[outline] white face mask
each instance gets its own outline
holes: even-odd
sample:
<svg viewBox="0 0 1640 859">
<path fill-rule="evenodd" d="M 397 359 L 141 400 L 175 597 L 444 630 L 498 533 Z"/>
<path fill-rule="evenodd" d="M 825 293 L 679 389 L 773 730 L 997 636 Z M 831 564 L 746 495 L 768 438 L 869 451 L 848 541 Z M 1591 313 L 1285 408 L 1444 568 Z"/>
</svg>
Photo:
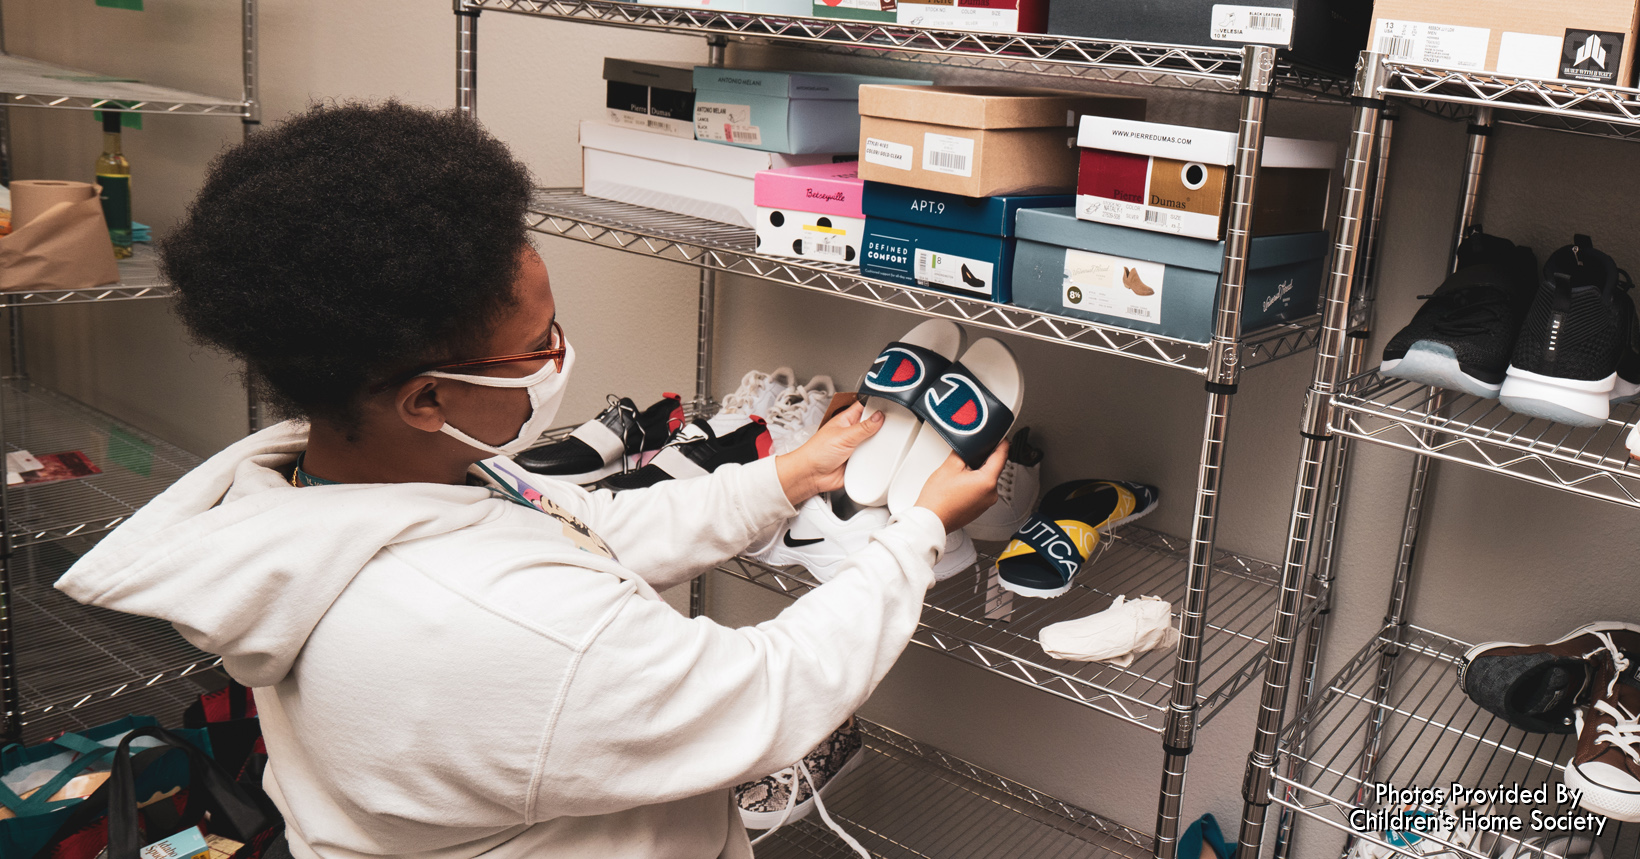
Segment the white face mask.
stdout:
<svg viewBox="0 0 1640 859">
<path fill-rule="evenodd" d="M 530 448 L 552 424 L 567 389 L 567 380 L 573 366 L 575 354 L 573 347 L 566 341 L 562 371 L 557 371 L 551 361 L 545 362 L 542 368 L 527 377 L 499 377 L 430 371 L 420 375 L 455 380 L 486 387 L 527 389 L 532 411 L 515 438 L 498 446 L 490 445 L 476 439 L 446 422 L 439 430 L 471 447 L 500 456 L 514 456 Z"/>
</svg>

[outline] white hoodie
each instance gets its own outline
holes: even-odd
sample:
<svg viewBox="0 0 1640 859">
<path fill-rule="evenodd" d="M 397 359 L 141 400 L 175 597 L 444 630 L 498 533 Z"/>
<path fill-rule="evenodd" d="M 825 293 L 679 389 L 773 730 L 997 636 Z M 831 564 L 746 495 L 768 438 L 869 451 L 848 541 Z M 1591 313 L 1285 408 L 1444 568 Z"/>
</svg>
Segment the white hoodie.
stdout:
<svg viewBox="0 0 1640 859">
<path fill-rule="evenodd" d="M 728 789 L 797 761 L 861 705 L 910 640 L 944 535 L 937 516 L 916 508 L 881 530 L 846 570 L 763 625 L 737 629 L 679 615 L 656 595 L 725 559 L 793 512 L 770 460 L 615 496 L 543 479 L 535 510 L 484 487 L 423 484 L 290 486 L 289 466 L 306 444 L 306 425 L 286 422 L 246 438 L 206 461 L 105 538 L 56 584 L 79 602 L 169 620 L 194 645 L 221 656 L 232 677 L 254 689 L 271 760 L 265 784 L 286 818 L 297 859 L 390 856 L 460 859 L 467 857 L 748 857 L 752 854 Z"/>
</svg>

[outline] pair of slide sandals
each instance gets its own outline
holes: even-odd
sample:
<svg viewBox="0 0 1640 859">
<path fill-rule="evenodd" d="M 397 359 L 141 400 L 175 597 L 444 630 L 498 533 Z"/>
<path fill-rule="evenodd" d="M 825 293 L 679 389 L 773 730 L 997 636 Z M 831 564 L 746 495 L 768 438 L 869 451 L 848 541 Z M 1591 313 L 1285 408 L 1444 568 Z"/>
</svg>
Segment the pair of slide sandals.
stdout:
<svg viewBox="0 0 1640 859">
<path fill-rule="evenodd" d="M 997 561 L 999 584 L 1006 590 L 1027 597 L 1055 597 L 1067 592 L 1080 569 L 1088 562 L 1102 535 L 1108 537 L 1114 528 L 1147 515 L 1159 504 L 1160 493 L 1156 487 L 1125 481 L 1086 479 L 1059 484 L 1044 495 L 1037 512 L 1017 531 Z"/>
<path fill-rule="evenodd" d="M 882 428 L 854 451 L 845 470 L 844 487 L 850 499 L 861 506 L 887 506 L 895 515 L 915 505 L 927 480 L 954 450 L 970 468 L 979 468 L 1010 430 L 1023 401 L 1023 379 L 1013 352 L 999 340 L 983 337 L 964 350 L 964 333 L 958 325 L 946 320 L 929 320 L 916 326 L 901 339 L 886 346 L 864 378 L 859 392 L 867 405 L 867 416 L 879 409 L 886 415 Z"/>
</svg>

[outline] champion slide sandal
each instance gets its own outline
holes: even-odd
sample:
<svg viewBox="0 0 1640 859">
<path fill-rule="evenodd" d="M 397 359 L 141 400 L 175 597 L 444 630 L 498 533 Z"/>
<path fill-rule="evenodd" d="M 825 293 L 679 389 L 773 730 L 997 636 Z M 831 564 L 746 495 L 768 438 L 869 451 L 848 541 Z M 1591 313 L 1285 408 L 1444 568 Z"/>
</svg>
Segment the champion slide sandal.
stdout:
<svg viewBox="0 0 1640 859">
<path fill-rule="evenodd" d="M 844 489 L 851 500 L 862 506 L 882 506 L 887 502 L 890 485 L 903 459 L 917 437 L 922 421 L 911 408 L 962 350 L 964 335 L 961 328 L 952 321 L 933 319 L 919 324 L 882 351 L 862 381 L 859 394 L 866 399 L 865 419 L 878 410 L 885 414 L 884 424 L 851 455 L 845 470 Z"/>
<path fill-rule="evenodd" d="M 1104 480 L 1078 480 L 1057 485 L 1045 495 L 1036 513 L 1022 526 L 999 557 L 997 564 L 1000 587 L 1025 597 L 1055 597 L 1067 592 L 1081 567 L 1088 562 L 1102 535 L 1108 536 L 1115 527 L 1148 515 L 1159 504 L 1159 491 L 1155 487 L 1122 481 Z"/>
<path fill-rule="evenodd" d="M 924 423 L 896 471 L 888 493 L 888 508 L 896 514 L 914 506 L 928 478 L 954 450 L 971 469 L 980 467 L 1001 440 L 1005 439 L 1023 402 L 1023 380 L 1014 354 L 1004 343 L 993 338 L 982 338 L 969 347 L 959 360 L 936 374 L 913 410 Z"/>
</svg>

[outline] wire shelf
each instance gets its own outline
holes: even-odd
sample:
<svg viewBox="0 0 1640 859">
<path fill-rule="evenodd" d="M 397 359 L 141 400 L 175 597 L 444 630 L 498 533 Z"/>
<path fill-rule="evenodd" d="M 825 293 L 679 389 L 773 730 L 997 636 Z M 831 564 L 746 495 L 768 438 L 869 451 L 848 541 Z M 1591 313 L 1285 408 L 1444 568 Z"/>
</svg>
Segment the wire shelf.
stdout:
<svg viewBox="0 0 1640 859">
<path fill-rule="evenodd" d="M 1053 599 L 1030 599 L 1012 595 L 990 584 L 991 559 L 984 556 L 974 567 L 934 586 L 930 591 L 913 642 L 1000 675 L 1159 733 L 1164 727 L 1177 661 L 1174 651 L 1141 654 L 1129 667 L 1054 659 L 1044 654 L 1037 640 L 1042 626 L 1083 617 L 1108 608 L 1114 596 L 1158 596 L 1180 607 L 1185 593 L 1190 541 L 1132 526 L 1119 529 L 1080 574 L 1070 593 Z M 1280 572 L 1278 566 L 1217 550 L 1199 667 L 1197 723 L 1203 724 L 1261 673 Z M 776 568 L 748 558 L 737 558 L 719 567 L 723 572 L 795 599 L 818 585 L 800 568 Z"/>
<path fill-rule="evenodd" d="M 1623 139 L 1640 139 L 1640 89 L 1524 78 L 1391 62 L 1387 64 L 1388 74 L 1378 93 L 1411 101 L 1414 105 L 1451 118 L 1461 117 L 1478 107 L 1494 108 L 1496 121 Z"/>
<path fill-rule="evenodd" d="M 1577 741 L 1575 735 L 1534 734 L 1511 727 L 1471 702 L 1459 685 L 1456 667 L 1468 644 L 1423 629 L 1386 627 L 1351 660 L 1283 731 L 1279 751 L 1304 765 L 1298 779 L 1278 764 L 1271 799 L 1301 815 L 1384 845 L 1381 832 L 1354 833 L 1348 820 L 1352 810 L 1385 806 L 1362 794 L 1376 783 L 1446 789 L 1456 782 L 1474 789 L 1516 784 L 1533 789 L 1547 784 L 1549 803 L 1494 804 L 1492 814 L 1519 815 L 1528 826 L 1522 831 L 1502 834 L 1498 843 L 1483 842 L 1483 851 L 1456 848 L 1448 855 L 1485 859 L 1503 853 L 1506 845 L 1539 835 L 1529 829 L 1534 808 L 1552 816 L 1573 810 L 1554 802 L 1562 764 L 1570 759 Z M 1600 839 L 1607 858 L 1640 854 L 1640 826 L 1611 821 Z M 1394 658 L 1393 678 L 1387 695 L 1378 695 L 1379 667 L 1386 654 Z M 1378 749 L 1376 774 L 1363 776 L 1363 762 L 1369 748 Z M 1367 743 L 1373 722 L 1383 720 L 1377 745 Z M 1427 837 L 1446 844 L 1450 836 L 1437 833 Z"/>
<path fill-rule="evenodd" d="M 827 811 L 875 856 L 891 859 L 1068 859 L 1072 857 L 1147 857 L 1149 839 L 1132 830 L 983 769 L 873 723 L 858 720 L 864 738 L 863 763 L 823 795 Z M 794 859 L 812 857 L 851 859 L 855 854 L 814 816 L 782 829 L 757 848 L 760 859 Z"/>
<path fill-rule="evenodd" d="M 134 246 L 134 256 L 118 262 L 120 282 L 90 288 L 74 289 L 6 292 L 0 294 L 0 307 L 6 308 L 28 306 L 75 304 L 121 300 L 171 298 L 175 290 L 159 276 L 156 252 L 149 245 L 140 243 Z"/>
<path fill-rule="evenodd" d="M 856 266 L 773 257 L 756 253 L 754 230 L 583 195 L 580 188 L 539 189 L 531 208 L 530 229 L 542 233 L 811 290 L 922 315 L 949 319 L 965 324 L 1124 357 L 1205 375 L 1210 365 L 1210 346 L 963 296 L 863 277 Z M 1319 316 L 1250 333 L 1243 341 L 1241 363 L 1246 369 L 1313 349 L 1319 335 Z"/>
<path fill-rule="evenodd" d="M 101 474 L 50 483 L 10 486 L 6 492 L 5 528 L 13 548 L 111 530 L 201 461 L 198 457 L 65 396 L 25 381 L 7 380 L 0 389 L 3 398 L 4 436 L 7 451 L 27 450 L 36 455 L 79 451 L 101 470 Z"/>
<path fill-rule="evenodd" d="M 14 552 L 8 563 L 12 587 L 13 630 L 21 702 L 20 711 L 26 738 L 46 738 L 62 731 L 90 727 L 134 711 L 173 720 L 200 691 L 196 684 L 172 682 L 198 676 L 220 663 L 220 658 L 194 649 L 165 621 L 82 605 L 55 589 L 52 585 L 94 541 L 85 539 L 38 545 Z"/>
<path fill-rule="evenodd" d="M 1243 54 L 1240 48 L 1193 47 L 1060 36 L 947 30 L 875 22 L 652 6 L 611 0 L 462 0 L 466 10 L 490 10 L 614 26 L 772 42 L 835 53 L 874 58 L 1235 94 L 1240 90 Z M 1308 100 L 1340 100 L 1350 95 L 1345 77 L 1279 62 L 1274 76 L 1277 97 Z"/>
<path fill-rule="evenodd" d="M 1333 430 L 1343 435 L 1463 464 L 1569 492 L 1631 506 L 1640 506 L 1640 464 L 1631 460 L 1624 443 L 1628 428 L 1640 413 L 1636 405 L 1613 405 L 1611 417 L 1600 427 L 1580 428 L 1515 414 L 1494 399 L 1484 399 L 1381 376 L 1374 370 L 1345 382 L 1334 396 Z"/>
<path fill-rule="evenodd" d="M 42 62 L 0 52 L 0 91 L 4 106 L 95 110 L 107 107 L 129 112 L 249 117 L 249 105 L 241 98 L 225 98 L 189 92 Z"/>
</svg>

